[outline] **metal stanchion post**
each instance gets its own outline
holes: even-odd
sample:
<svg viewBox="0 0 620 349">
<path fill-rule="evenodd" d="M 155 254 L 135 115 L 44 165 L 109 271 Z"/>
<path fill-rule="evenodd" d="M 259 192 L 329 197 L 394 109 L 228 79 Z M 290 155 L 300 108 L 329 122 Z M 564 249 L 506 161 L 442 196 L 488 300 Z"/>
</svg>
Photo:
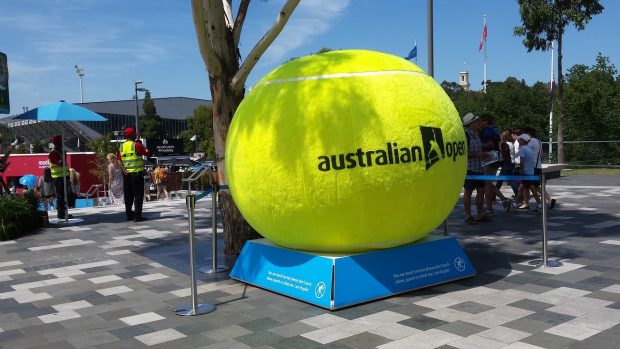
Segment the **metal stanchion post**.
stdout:
<svg viewBox="0 0 620 349">
<path fill-rule="evenodd" d="M 448 235 L 447 220 L 446 218 L 443 223 L 444 232 L 444 236 L 447 236 Z"/>
<path fill-rule="evenodd" d="M 199 269 L 200 272 L 212 274 L 222 272 L 229 270 L 226 266 L 217 264 L 217 201 L 218 185 L 215 183 L 213 183 L 212 200 L 212 265 L 210 269 L 206 267 Z"/>
<path fill-rule="evenodd" d="M 181 307 L 175 310 L 175 314 L 182 316 L 190 316 L 203 314 L 211 312 L 215 310 L 215 306 L 211 304 L 198 304 L 197 297 L 196 271 L 195 260 L 195 215 L 195 195 L 188 195 L 186 198 L 186 202 L 188 210 L 189 228 L 190 265 L 191 289 L 190 288 L 192 305 Z"/>
<path fill-rule="evenodd" d="M 98 208 L 100 205 L 100 198 L 99 191 L 100 187 L 98 184 L 96 187 L 97 203 Z"/>
<path fill-rule="evenodd" d="M 547 225 L 548 211 L 547 206 L 545 201 L 546 191 L 546 184 L 545 175 L 541 173 L 541 197 L 542 207 L 543 241 L 543 267 L 557 267 L 561 265 L 557 260 L 548 261 L 548 232 Z"/>
</svg>

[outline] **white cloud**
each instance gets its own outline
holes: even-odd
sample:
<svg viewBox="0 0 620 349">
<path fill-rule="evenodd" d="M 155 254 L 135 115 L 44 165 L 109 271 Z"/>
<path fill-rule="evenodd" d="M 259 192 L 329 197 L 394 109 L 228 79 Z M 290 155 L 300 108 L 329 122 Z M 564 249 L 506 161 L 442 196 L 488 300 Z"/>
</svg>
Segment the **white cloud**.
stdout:
<svg viewBox="0 0 620 349">
<path fill-rule="evenodd" d="M 289 20 L 289 21 L 279 36 L 269 48 L 266 52 L 261 63 L 266 64 L 280 63 L 288 58 L 287 54 L 293 50 L 304 45 L 307 41 L 312 39 L 329 31 L 333 24 L 333 21 L 343 13 L 349 4 L 350 0 L 302 0 Z"/>
</svg>

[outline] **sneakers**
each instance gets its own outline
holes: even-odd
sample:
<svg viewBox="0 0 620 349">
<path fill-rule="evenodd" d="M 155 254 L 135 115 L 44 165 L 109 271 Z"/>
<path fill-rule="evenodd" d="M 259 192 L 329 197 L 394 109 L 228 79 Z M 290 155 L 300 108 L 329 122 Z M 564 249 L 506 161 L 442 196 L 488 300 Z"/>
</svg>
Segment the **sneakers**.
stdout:
<svg viewBox="0 0 620 349">
<path fill-rule="evenodd" d="M 507 198 L 504 198 L 502 201 L 502 205 L 504 209 L 504 210 L 507 214 L 510 210 L 512 205 L 512 200 Z"/>
<path fill-rule="evenodd" d="M 147 220 L 147 218 L 145 217 L 139 216 L 141 217 L 135 217 L 133 218 L 133 222 L 142 222 Z"/>
<path fill-rule="evenodd" d="M 554 208 L 556 203 L 556 199 L 552 199 L 550 203 L 549 208 L 552 209 Z"/>
</svg>

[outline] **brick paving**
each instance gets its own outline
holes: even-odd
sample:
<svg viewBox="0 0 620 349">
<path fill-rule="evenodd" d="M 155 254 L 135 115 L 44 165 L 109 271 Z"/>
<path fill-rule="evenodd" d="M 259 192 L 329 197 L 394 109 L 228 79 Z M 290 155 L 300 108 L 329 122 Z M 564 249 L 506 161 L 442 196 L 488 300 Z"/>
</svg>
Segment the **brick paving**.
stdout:
<svg viewBox="0 0 620 349">
<path fill-rule="evenodd" d="M 187 217 L 184 200 L 146 202 L 145 207 L 146 223 L 125 222 L 123 209 L 119 207 L 90 208 L 71 211 L 80 222 L 67 225 L 53 225 L 15 241 L 0 242 L 0 348 L 262 348 L 475 348 L 546 349 L 563 348 L 617 348 L 620 341 L 620 178 L 612 176 L 568 176 L 550 182 L 549 189 L 558 201 L 556 208 L 549 212 L 550 258 L 563 262 L 558 268 L 541 268 L 529 262 L 541 258 L 541 216 L 533 211 L 503 213 L 498 203 L 493 222 L 470 226 L 463 223 L 464 215 L 460 201 L 448 219 L 448 234 L 458 238 L 478 272 L 477 276 L 331 312 L 326 310 L 229 279 L 225 272 L 215 275 L 199 274 L 199 300 L 217 305 L 213 313 L 190 317 L 175 316 L 174 308 L 190 304 Z M 197 203 L 198 267 L 211 266 L 211 221 L 209 197 Z"/>
</svg>

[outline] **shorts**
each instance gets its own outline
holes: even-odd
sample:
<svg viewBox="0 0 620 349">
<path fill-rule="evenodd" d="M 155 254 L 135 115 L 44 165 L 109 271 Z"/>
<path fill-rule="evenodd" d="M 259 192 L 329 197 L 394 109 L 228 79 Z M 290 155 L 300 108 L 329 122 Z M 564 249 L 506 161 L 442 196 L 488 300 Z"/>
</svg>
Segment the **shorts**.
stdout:
<svg viewBox="0 0 620 349">
<path fill-rule="evenodd" d="M 472 180 L 466 179 L 464 183 L 463 187 L 467 190 L 473 191 L 475 189 L 483 189 L 485 186 L 485 181 L 481 180 Z M 467 175 L 482 175 L 482 173 L 475 172 L 471 171 L 467 171 Z"/>
<path fill-rule="evenodd" d="M 156 185 L 158 189 L 159 187 L 160 191 L 162 189 L 167 189 L 167 184 L 163 182 L 159 183 Z"/>
<path fill-rule="evenodd" d="M 488 165 L 483 167 L 483 174 L 486 176 L 496 176 L 497 174 L 498 167 L 494 165 Z M 494 182 L 490 180 L 486 180 L 484 181 L 485 185 L 492 185 L 493 183 Z"/>
<path fill-rule="evenodd" d="M 530 184 L 528 185 L 532 185 L 539 186 L 540 184 L 540 179 L 537 179 L 538 180 L 524 181 Z M 539 176 L 539 178 L 542 173 L 542 168 L 535 168 L 534 171 L 534 175 Z"/>
</svg>

